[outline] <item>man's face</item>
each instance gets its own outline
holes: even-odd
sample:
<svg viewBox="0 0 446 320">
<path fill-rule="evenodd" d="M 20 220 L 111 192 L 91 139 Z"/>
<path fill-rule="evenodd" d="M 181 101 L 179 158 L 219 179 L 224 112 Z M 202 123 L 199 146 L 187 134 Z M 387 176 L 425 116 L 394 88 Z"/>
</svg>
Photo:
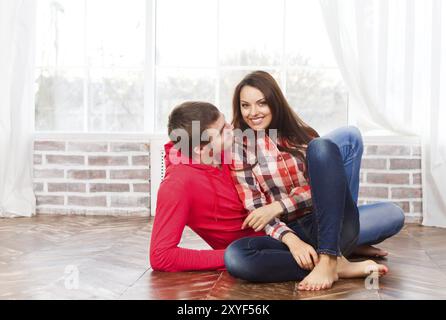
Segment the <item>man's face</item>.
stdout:
<svg viewBox="0 0 446 320">
<path fill-rule="evenodd" d="M 210 143 L 205 146 L 203 151 L 208 152 L 211 150 L 212 154 L 214 157 L 220 154 L 224 150 L 228 150 L 232 147 L 233 139 L 233 126 L 226 122 L 225 116 L 221 113 L 219 117 L 216 122 L 215 122 L 206 129 L 204 133 L 204 137 L 206 140 L 208 135 Z"/>
</svg>

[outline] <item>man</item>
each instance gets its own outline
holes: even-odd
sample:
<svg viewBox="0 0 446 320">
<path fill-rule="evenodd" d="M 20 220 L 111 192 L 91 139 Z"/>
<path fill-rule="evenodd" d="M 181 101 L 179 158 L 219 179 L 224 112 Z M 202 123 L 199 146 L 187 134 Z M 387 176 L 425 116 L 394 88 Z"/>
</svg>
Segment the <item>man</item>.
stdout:
<svg viewBox="0 0 446 320">
<path fill-rule="evenodd" d="M 266 233 L 242 228 L 247 213 L 239 198 L 232 179 L 229 165 L 221 162 L 224 149 L 229 149 L 233 138 L 230 125 L 226 122 L 223 114 L 214 105 L 204 102 L 186 102 L 175 108 L 169 116 L 168 132 L 172 140 L 176 132 L 182 132 L 181 139 L 188 147 L 177 150 L 172 141 L 165 145 L 166 157 L 166 174 L 158 193 L 156 215 L 153 227 L 150 248 L 150 259 L 153 270 L 174 272 L 183 271 L 215 270 L 224 269 L 224 249 L 235 240 L 245 237 L 262 236 Z M 356 254 L 372 256 L 385 256 L 387 252 L 370 246 L 384 240 L 398 233 L 404 224 L 404 215 L 401 209 L 392 203 L 380 203 L 376 204 L 360 206 L 360 234 Z M 354 177 L 359 170 L 363 147 L 359 130 L 349 127 L 336 130 L 326 136 L 339 146 L 344 160 L 347 176 Z M 212 250 L 196 250 L 178 247 L 183 231 L 187 225 L 211 246 Z M 349 179 L 349 185 L 356 202 L 360 182 L 353 178 Z M 202 137 L 209 133 L 209 141 L 203 141 Z M 199 131 L 192 125 L 199 122 Z"/>
</svg>

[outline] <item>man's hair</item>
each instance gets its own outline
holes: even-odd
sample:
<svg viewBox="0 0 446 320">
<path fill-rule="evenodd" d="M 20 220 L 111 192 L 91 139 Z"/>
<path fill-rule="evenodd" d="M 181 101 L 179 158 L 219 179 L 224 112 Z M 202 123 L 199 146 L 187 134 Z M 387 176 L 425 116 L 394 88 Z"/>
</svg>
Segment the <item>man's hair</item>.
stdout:
<svg viewBox="0 0 446 320">
<path fill-rule="evenodd" d="M 188 152 L 187 156 L 191 157 L 193 149 L 197 146 L 201 147 L 210 142 L 208 141 L 201 141 L 202 133 L 218 120 L 221 114 L 217 107 L 210 103 L 198 101 L 188 101 L 176 106 L 170 114 L 168 121 L 168 133 L 172 142 L 181 142 L 185 143 L 187 141 L 178 141 L 178 134 L 180 130 L 187 134 L 188 140 L 187 142 L 189 147 L 188 149 L 182 151 L 183 153 Z M 199 130 L 193 130 L 193 122 L 199 123 Z"/>
</svg>

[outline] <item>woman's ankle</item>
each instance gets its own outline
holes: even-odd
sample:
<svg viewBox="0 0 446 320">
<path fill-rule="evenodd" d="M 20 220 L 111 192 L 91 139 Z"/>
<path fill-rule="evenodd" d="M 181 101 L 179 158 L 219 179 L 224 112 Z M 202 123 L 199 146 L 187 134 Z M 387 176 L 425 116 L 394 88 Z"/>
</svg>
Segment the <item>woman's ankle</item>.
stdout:
<svg viewBox="0 0 446 320">
<path fill-rule="evenodd" d="M 319 257 L 319 264 L 321 264 L 329 266 L 337 266 L 338 261 L 338 257 L 334 255 L 324 254 L 320 254 Z"/>
</svg>

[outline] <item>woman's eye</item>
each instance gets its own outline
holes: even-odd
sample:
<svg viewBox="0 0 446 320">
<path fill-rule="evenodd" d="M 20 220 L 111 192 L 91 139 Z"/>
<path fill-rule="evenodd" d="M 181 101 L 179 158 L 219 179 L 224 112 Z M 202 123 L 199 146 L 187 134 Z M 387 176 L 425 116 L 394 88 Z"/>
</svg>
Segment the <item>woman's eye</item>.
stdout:
<svg viewBox="0 0 446 320">
<path fill-rule="evenodd" d="M 242 103 L 242 108 L 247 108 L 248 106 L 249 105 L 243 104 Z"/>
</svg>

